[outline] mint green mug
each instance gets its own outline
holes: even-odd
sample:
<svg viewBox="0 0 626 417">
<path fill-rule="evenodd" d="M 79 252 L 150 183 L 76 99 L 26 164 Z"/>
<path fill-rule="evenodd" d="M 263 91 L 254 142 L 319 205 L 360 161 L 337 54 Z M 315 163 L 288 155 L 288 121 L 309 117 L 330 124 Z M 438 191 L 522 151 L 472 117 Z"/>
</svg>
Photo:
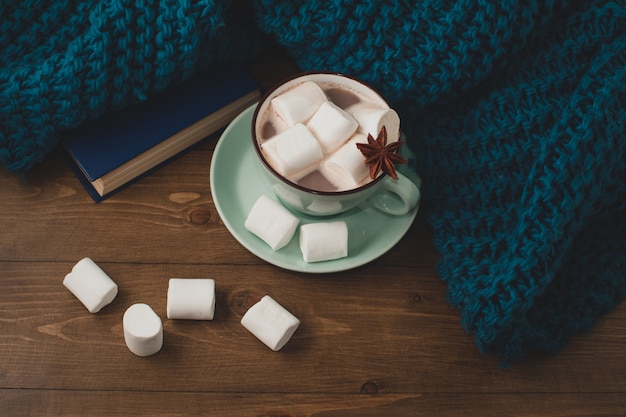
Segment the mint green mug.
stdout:
<svg viewBox="0 0 626 417">
<path fill-rule="evenodd" d="M 417 209 L 420 201 L 420 193 L 418 185 L 396 170 L 397 180 L 382 172 L 371 180 L 364 156 L 358 154 L 354 141 L 366 142 L 366 135 L 371 134 L 375 139 L 380 132 L 370 132 L 384 123 L 389 132 L 390 143 L 400 139 L 399 118 L 382 97 L 366 84 L 351 77 L 334 73 L 316 72 L 298 75 L 281 83 L 265 93 L 255 109 L 252 121 L 252 144 L 255 150 L 260 174 L 271 186 L 275 194 L 285 206 L 300 213 L 312 216 L 332 216 L 359 206 L 370 206 L 390 215 L 405 215 Z M 324 178 L 330 170 L 322 169 L 334 155 L 345 151 L 350 153 L 350 168 L 361 178 L 358 182 L 348 175 L 350 181 L 335 179 L 328 181 Z M 278 156 L 288 154 L 307 167 L 297 173 L 308 172 L 303 178 L 294 179 L 283 166 L 291 166 L 296 164 L 277 162 Z M 323 144 L 325 134 L 331 142 L 336 137 L 341 137 L 338 144 L 317 146 L 309 136 L 309 132 Z M 277 151 L 272 156 L 264 144 L 280 137 L 284 145 L 272 145 Z M 322 104 L 329 115 L 322 115 L 321 104 L 328 100 L 334 105 Z M 291 129 L 295 124 L 300 124 L 299 130 Z M 317 177 L 321 178 L 319 184 L 314 183 Z M 327 185 L 341 183 L 341 187 Z M 362 167 L 357 159 L 362 156 Z"/>
</svg>

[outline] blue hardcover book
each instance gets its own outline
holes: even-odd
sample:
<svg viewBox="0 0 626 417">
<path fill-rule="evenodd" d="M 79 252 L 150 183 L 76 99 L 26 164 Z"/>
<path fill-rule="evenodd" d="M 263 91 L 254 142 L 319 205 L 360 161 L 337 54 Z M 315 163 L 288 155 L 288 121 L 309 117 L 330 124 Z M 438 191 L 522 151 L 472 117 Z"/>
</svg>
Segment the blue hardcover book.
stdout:
<svg viewBox="0 0 626 417">
<path fill-rule="evenodd" d="M 243 68 L 237 65 L 227 65 L 204 72 L 151 98 L 146 101 L 87 123 L 63 135 L 61 142 L 73 160 L 76 174 L 95 201 L 100 201 L 140 177 L 156 169 L 226 126 L 242 111 L 259 100 L 260 88 L 255 79 Z"/>
</svg>

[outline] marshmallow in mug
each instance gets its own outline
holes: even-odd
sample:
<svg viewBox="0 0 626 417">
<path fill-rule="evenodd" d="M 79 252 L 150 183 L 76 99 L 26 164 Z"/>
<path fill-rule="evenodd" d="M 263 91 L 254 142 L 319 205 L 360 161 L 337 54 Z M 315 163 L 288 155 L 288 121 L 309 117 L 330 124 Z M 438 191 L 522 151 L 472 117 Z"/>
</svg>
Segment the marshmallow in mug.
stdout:
<svg viewBox="0 0 626 417">
<path fill-rule="evenodd" d="M 79 261 L 66 276 L 63 281 L 63 285 L 87 308 L 90 313 L 96 313 L 113 301 L 118 292 L 118 288 L 115 282 L 93 261 L 87 257 Z"/>
<path fill-rule="evenodd" d="M 359 127 L 359 132 L 366 136 L 369 134 L 376 138 L 379 134 L 384 125 L 388 135 L 388 143 L 396 142 L 400 136 L 400 118 L 396 111 L 390 108 L 375 107 L 370 105 L 362 104 L 357 104 L 347 108 L 346 111 L 353 116 L 358 123 Z"/>
<path fill-rule="evenodd" d="M 347 141 L 358 128 L 358 123 L 350 114 L 340 108 L 332 102 L 328 101 L 323 103 L 307 124 L 307 126 L 320 143 L 325 155 L 332 153 L 340 146 Z"/>
<path fill-rule="evenodd" d="M 298 123 L 303 123 L 309 119 L 327 99 L 325 94 L 321 88 L 315 83 L 311 81 L 306 81 L 299 85 L 272 99 L 271 103 L 277 114 L 288 126 L 292 126 Z"/>
<path fill-rule="evenodd" d="M 305 262 L 316 262 L 332 260 L 342 258 L 348 256 L 348 229 L 345 221 L 335 221 L 331 222 L 322 222 L 305 224 L 300 227 L 300 235 L 299 239 L 300 247 Z"/>
<path fill-rule="evenodd" d="M 301 123 L 297 123 L 261 145 L 268 159 L 281 175 L 290 177 L 295 176 L 300 178 L 313 171 L 317 166 L 324 156 L 321 144 L 307 127 Z"/>
<path fill-rule="evenodd" d="M 277 250 L 287 245 L 293 237 L 299 224 L 299 219 L 283 206 L 279 203 L 263 193 L 255 202 L 246 219 L 244 225 L 247 229 L 267 243 L 272 249 Z"/>
<path fill-rule="evenodd" d="M 191 278 L 170 278 L 167 295 L 167 315 L 168 319 L 209 320 L 213 320 L 215 307 L 215 282 L 213 279 Z"/>
<path fill-rule="evenodd" d="M 267 294 L 262 299 L 251 307 L 244 315 L 241 320 L 241 324 L 249 331 L 267 346 L 274 351 L 278 351 L 288 342 L 299 326 L 300 322 L 296 317 Z"/>
<path fill-rule="evenodd" d="M 334 179 L 334 185 L 339 189 L 349 189 L 357 187 L 368 176 L 370 171 L 368 165 L 364 163 L 363 156 L 356 143 L 368 143 L 366 135 L 357 132 L 348 142 L 343 145 L 323 163 L 320 169 L 325 178 Z"/>
<path fill-rule="evenodd" d="M 130 306 L 126 311 L 123 317 L 123 329 L 125 342 L 130 351 L 136 355 L 144 357 L 157 353 L 162 348 L 163 340 L 163 329 L 161 320 L 148 304 L 138 303 Z"/>
</svg>

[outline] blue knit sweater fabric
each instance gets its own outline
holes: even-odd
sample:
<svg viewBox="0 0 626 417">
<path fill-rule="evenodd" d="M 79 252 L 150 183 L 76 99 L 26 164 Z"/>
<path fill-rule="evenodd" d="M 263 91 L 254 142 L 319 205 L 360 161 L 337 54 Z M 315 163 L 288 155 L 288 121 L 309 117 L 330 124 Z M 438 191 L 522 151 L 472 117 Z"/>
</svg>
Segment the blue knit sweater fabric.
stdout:
<svg viewBox="0 0 626 417">
<path fill-rule="evenodd" d="M 266 0 L 172 2 L 83 0 L 53 2 L 12 0 L 0 6 L 0 161 L 9 170 L 27 170 L 40 161 L 55 146 L 60 131 L 142 99 L 218 61 L 251 57 L 269 40 L 283 45 L 303 70 L 333 70 L 353 75 L 375 86 L 400 113 L 403 129 L 416 156 L 415 166 L 423 180 L 423 199 L 435 234 L 434 243 L 441 257 L 437 268 L 447 287 L 448 302 L 459 310 L 464 328 L 474 336 L 478 349 L 510 363 L 534 353 L 557 353 L 574 334 L 591 329 L 598 316 L 610 312 L 626 295 L 626 7 L 625 1 L 531 1 L 439 0 L 402 1 L 332 0 L 327 2 Z"/>
</svg>

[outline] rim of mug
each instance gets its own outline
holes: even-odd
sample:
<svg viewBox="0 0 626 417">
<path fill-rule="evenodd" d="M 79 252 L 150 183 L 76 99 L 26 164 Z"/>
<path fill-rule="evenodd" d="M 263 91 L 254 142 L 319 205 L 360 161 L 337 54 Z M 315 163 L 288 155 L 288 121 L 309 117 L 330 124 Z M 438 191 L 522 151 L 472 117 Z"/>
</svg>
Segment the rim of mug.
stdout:
<svg viewBox="0 0 626 417">
<path fill-rule="evenodd" d="M 391 108 L 383 96 L 367 83 L 353 76 L 331 71 L 308 71 L 293 75 L 284 79 L 267 90 L 261 97 L 255 108 L 252 119 L 251 128 L 251 135 L 254 148 L 258 158 L 266 169 L 275 177 L 282 182 L 291 187 L 310 194 L 321 196 L 337 196 L 355 194 L 372 187 L 384 178 L 386 175 L 383 171 L 374 179 L 361 186 L 347 190 L 331 191 L 323 191 L 307 187 L 289 180 L 275 170 L 269 163 L 264 156 L 259 143 L 256 137 L 256 124 L 261 107 L 273 94 L 285 84 L 293 82 L 298 79 L 317 75 L 330 75 L 351 80 L 361 85 L 370 90 L 373 94 L 379 98 L 390 108 Z"/>
</svg>

